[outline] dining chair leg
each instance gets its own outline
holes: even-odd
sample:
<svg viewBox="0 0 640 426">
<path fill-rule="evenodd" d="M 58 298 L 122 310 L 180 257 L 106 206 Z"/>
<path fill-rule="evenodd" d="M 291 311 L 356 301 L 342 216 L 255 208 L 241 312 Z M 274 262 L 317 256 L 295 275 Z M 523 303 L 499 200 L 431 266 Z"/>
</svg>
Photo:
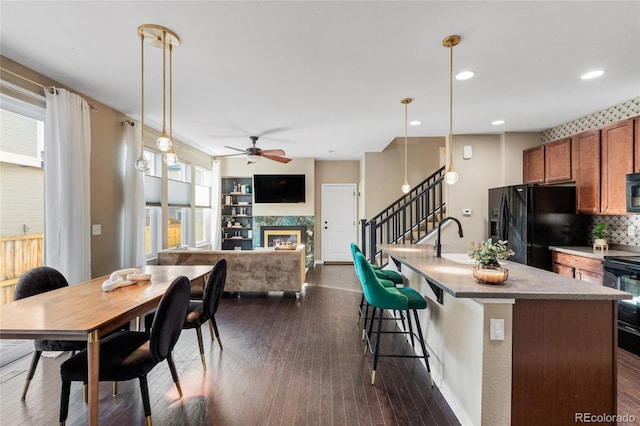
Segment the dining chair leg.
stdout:
<svg viewBox="0 0 640 426">
<path fill-rule="evenodd" d="M 199 348 L 203 370 L 207 371 L 206 370 L 206 360 L 204 351 L 201 327 L 197 327 L 195 328 L 197 335 L 197 337 Z"/>
<path fill-rule="evenodd" d="M 214 332 L 220 348 L 220 350 L 223 350 L 223 346 L 222 345 L 220 336 L 215 318 L 216 317 L 211 317 L 210 321 L 213 326 Z"/>
<path fill-rule="evenodd" d="M 146 375 L 141 375 L 139 378 L 140 387 L 142 396 L 145 419 L 147 425 L 151 425 L 151 412 L 149 394 L 148 386 L 147 382 Z"/>
<path fill-rule="evenodd" d="M 380 309 L 380 312 L 378 320 L 378 326 L 377 331 L 376 344 L 374 353 L 373 370 L 372 368 L 371 384 L 375 386 L 376 372 L 380 342 L 383 316 L 384 309 Z"/>
<path fill-rule="evenodd" d="M 60 412 L 59 419 L 60 425 L 64 426 L 66 422 L 68 415 L 68 410 L 70 393 L 71 381 L 62 381 L 61 393 Z"/>
<path fill-rule="evenodd" d="M 209 319 L 208 324 L 209 322 L 209 328 L 211 340 L 215 339 L 214 338 L 214 332 L 213 323 L 212 319 Z"/>
<path fill-rule="evenodd" d="M 87 383 L 83 383 L 83 401 L 85 405 L 88 404 L 88 385 Z"/>
<path fill-rule="evenodd" d="M 112 384 L 112 394 L 113 396 L 117 396 L 118 392 L 118 382 L 116 381 L 115 380 Z"/>
<path fill-rule="evenodd" d="M 29 370 L 25 383 L 22 394 L 21 399 L 24 400 L 26 399 L 26 395 L 31 381 L 33 377 L 42 352 L 37 350 L 34 353 Z"/>
<path fill-rule="evenodd" d="M 178 393 L 181 399 L 183 395 L 181 387 L 178 376 L 173 358 L 172 353 L 169 353 L 166 359 L 174 382 L 178 391 Z"/>
</svg>

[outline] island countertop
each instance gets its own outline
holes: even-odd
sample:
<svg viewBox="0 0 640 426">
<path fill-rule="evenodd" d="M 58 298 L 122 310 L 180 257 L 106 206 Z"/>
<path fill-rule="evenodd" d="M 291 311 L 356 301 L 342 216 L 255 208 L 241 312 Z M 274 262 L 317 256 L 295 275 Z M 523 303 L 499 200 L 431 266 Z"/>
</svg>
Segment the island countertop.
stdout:
<svg viewBox="0 0 640 426">
<path fill-rule="evenodd" d="M 459 255 L 461 262 L 436 257 L 432 246 L 424 244 L 385 244 L 378 247 L 392 258 L 423 276 L 427 281 L 451 295 L 458 298 L 492 298 L 515 299 L 549 299 L 572 300 L 612 300 L 629 299 L 633 295 L 625 292 L 559 275 L 552 272 L 509 261 L 501 261 L 501 265 L 509 270 L 508 280 L 501 285 L 480 284 L 472 275 L 472 259 L 464 259 L 464 253 Z M 443 256 L 447 256 L 446 246 L 443 246 Z"/>
</svg>

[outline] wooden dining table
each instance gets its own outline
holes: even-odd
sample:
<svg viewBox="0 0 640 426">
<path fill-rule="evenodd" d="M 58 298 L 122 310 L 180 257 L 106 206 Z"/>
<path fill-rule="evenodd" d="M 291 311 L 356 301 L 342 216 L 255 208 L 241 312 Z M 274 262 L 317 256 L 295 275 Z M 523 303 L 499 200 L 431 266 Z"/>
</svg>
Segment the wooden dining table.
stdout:
<svg viewBox="0 0 640 426">
<path fill-rule="evenodd" d="M 9 339 L 87 340 L 88 380 L 89 425 L 98 425 L 98 400 L 100 341 L 102 336 L 139 317 L 156 307 L 171 282 L 179 276 L 185 276 L 192 282 L 204 278 L 211 270 L 211 266 L 197 265 L 148 265 L 140 268 L 142 272 L 151 274 L 151 280 L 119 288 L 109 292 L 102 291 L 102 284 L 109 276 L 98 277 L 88 281 L 25 298 L 0 306 L 0 338 Z"/>
</svg>

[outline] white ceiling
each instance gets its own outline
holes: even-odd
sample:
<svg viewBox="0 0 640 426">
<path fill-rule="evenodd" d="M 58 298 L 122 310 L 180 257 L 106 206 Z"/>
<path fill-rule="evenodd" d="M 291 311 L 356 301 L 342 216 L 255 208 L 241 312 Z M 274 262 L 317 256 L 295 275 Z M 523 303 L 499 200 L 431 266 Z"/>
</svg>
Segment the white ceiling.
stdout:
<svg viewBox="0 0 640 426">
<path fill-rule="evenodd" d="M 179 34 L 182 44 L 174 50 L 174 136 L 211 154 L 231 154 L 223 145 L 249 147 L 249 135 L 263 136 L 257 145 L 264 149 L 283 148 L 289 157 L 315 157 L 319 159 L 359 159 L 364 151 L 380 151 L 396 136 L 404 136 L 404 108 L 399 99 L 413 96 L 414 102 L 409 105 L 409 119 L 422 120 L 422 126 L 410 127 L 409 136 L 440 136 L 449 133 L 449 51 L 441 45 L 445 36 L 460 33 L 463 42 L 454 49 L 454 73 L 467 68 L 477 73 L 472 80 L 454 82 L 454 134 L 477 134 L 543 130 L 640 95 L 640 1 L 619 2 L 429 1 L 344 2 L 332 1 L 247 2 L 241 1 L 1 1 L 0 42 L 1 54 L 139 120 L 140 116 L 140 44 L 136 28 L 143 23 L 164 25 Z M 145 59 L 147 88 L 145 122 L 161 129 L 161 49 L 146 47 Z M 596 67 L 606 70 L 604 77 L 586 82 L 579 75 Z M 499 128 L 489 124 L 497 118 L 507 122 Z"/>
</svg>

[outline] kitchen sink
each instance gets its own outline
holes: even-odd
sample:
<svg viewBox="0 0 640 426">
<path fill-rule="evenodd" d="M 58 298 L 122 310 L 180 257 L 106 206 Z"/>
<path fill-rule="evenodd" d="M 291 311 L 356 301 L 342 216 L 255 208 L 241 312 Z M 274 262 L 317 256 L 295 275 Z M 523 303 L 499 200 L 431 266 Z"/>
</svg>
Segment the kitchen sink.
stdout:
<svg viewBox="0 0 640 426">
<path fill-rule="evenodd" d="M 442 253 L 441 257 L 451 261 L 462 264 L 474 265 L 475 264 L 475 260 L 469 257 L 467 253 Z"/>
</svg>

